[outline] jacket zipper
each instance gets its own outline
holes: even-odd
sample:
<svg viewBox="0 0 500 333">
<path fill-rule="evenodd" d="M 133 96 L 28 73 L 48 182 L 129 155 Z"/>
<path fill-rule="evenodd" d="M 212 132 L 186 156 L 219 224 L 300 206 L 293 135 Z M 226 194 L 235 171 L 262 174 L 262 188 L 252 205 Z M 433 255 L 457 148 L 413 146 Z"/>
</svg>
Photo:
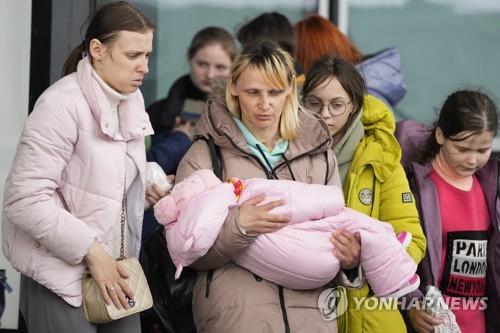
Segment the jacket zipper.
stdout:
<svg viewBox="0 0 500 333">
<path fill-rule="evenodd" d="M 249 156 L 255 160 L 266 173 L 268 179 L 279 179 L 276 177 L 274 177 L 273 172 L 275 172 L 280 168 L 285 165 L 286 165 L 286 162 L 283 162 L 277 165 L 273 170 L 269 171 L 261 161 L 257 157 L 253 155 L 248 153 L 235 144 L 231 138 L 226 134 L 224 132 L 224 134 L 229 141 L 230 141 L 234 148 L 241 152 L 247 156 Z M 287 161 L 290 163 L 307 155 L 311 152 L 320 148 L 327 143 L 328 143 L 329 140 L 325 140 L 324 142 L 310 150 L 299 155 L 294 157 Z"/>
<path fill-rule="evenodd" d="M 235 149 L 237 150 L 256 161 L 261 168 L 261 169 L 265 171 L 267 179 L 276 179 L 272 173 L 272 171 L 268 170 L 265 166 L 260 160 L 259 158 L 253 155 L 246 152 L 234 143 L 232 139 L 226 134 L 224 134 L 229 140 Z"/>
<path fill-rule="evenodd" d="M 284 297 L 284 288 L 281 286 L 279 286 L 279 297 L 281 310 L 282 312 L 283 320 L 285 328 L 285 333 L 290 333 L 290 328 L 287 316 L 287 314 Z"/>
</svg>

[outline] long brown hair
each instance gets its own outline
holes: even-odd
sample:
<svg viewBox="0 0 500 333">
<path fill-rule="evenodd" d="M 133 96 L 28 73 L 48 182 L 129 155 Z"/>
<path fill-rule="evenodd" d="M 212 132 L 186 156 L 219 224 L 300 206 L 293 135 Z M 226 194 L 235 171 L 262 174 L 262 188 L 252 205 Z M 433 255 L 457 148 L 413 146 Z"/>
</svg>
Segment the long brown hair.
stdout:
<svg viewBox="0 0 500 333">
<path fill-rule="evenodd" d="M 143 32 L 152 31 L 156 29 L 155 25 L 135 7 L 125 1 L 118 1 L 103 6 L 95 12 L 86 31 L 85 37 L 81 44 L 73 49 L 66 60 L 63 67 L 63 76 L 70 74 L 76 71 L 79 60 L 83 58 L 84 53 L 90 54 L 89 49 L 90 41 L 95 38 L 105 45 L 110 46 L 114 43 L 120 31 Z"/>
<path fill-rule="evenodd" d="M 346 60 L 352 64 L 357 64 L 361 62 L 363 57 L 361 53 L 345 34 L 344 34 L 330 21 L 318 15 L 312 15 L 296 23 L 295 27 L 295 31 L 297 42 L 296 59 L 306 73 L 316 60 L 323 56 L 328 55 L 340 57 Z"/>
</svg>

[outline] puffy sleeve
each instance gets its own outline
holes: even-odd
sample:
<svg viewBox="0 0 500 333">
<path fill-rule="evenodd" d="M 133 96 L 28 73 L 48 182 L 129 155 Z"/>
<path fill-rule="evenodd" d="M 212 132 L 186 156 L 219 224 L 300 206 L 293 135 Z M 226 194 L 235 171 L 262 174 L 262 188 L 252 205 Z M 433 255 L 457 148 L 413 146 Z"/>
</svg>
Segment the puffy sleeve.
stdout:
<svg viewBox="0 0 500 333">
<path fill-rule="evenodd" d="M 53 254 L 71 264 L 80 263 L 97 235 L 83 221 L 77 218 L 56 203 L 57 197 L 56 191 L 60 184 L 62 174 L 73 152 L 74 145 L 78 138 L 77 117 L 74 103 L 70 103 L 67 96 L 61 93 L 52 91 L 44 94 L 37 102 L 34 110 L 27 120 L 22 133 L 10 173 L 5 186 L 4 207 L 4 213 L 6 218 L 17 227 L 30 235 Z"/>
<path fill-rule="evenodd" d="M 421 226 L 415 201 L 410 189 L 406 175 L 402 166 L 398 165 L 388 180 L 381 184 L 379 220 L 390 223 L 393 227 L 396 233 L 406 231 L 412 233 L 412 240 L 407 249 L 408 252 L 417 264 L 422 260 L 425 254 L 426 244 L 426 240 Z"/>
</svg>

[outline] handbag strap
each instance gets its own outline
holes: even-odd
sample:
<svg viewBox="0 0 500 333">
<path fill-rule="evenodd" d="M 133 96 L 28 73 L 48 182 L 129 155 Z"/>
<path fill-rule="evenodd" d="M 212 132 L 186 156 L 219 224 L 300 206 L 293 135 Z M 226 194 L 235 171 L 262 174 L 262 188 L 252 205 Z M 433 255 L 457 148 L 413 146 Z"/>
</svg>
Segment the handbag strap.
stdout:
<svg viewBox="0 0 500 333">
<path fill-rule="evenodd" d="M 127 199 L 126 182 L 126 173 L 125 171 L 124 178 L 124 184 L 122 200 L 121 219 L 121 230 L 120 251 L 120 255 L 118 259 L 118 260 L 122 260 L 126 258 L 125 255 L 124 242 L 125 234 L 126 214 L 126 203 Z"/>
<path fill-rule="evenodd" d="M 68 205 L 61 192 L 59 188 L 57 188 L 56 191 L 59 196 L 61 201 L 63 205 L 63 207 L 66 211 L 70 213 L 70 210 Z"/>
<path fill-rule="evenodd" d="M 120 255 L 118 259 L 119 260 L 121 260 L 126 259 L 124 245 L 126 217 L 126 202 L 127 198 L 126 183 L 126 174 L 125 172 L 124 179 L 124 186 L 122 199 L 121 218 L 121 230 L 120 251 Z M 61 192 L 60 189 L 55 189 L 58 194 L 62 202 L 63 206 L 66 211 L 70 212 L 70 209 Z"/>
</svg>

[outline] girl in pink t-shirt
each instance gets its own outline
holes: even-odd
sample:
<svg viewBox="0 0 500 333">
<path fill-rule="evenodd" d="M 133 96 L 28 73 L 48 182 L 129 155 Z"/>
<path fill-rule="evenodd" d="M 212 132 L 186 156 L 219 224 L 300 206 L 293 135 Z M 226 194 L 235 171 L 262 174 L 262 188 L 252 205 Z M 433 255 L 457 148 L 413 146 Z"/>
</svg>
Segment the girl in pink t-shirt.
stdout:
<svg viewBox="0 0 500 333">
<path fill-rule="evenodd" d="M 428 285 L 433 285 L 440 289 L 448 306 L 456 317 L 456 322 L 462 333 L 473 333 L 498 332 L 500 328 L 498 316 L 500 280 L 497 260 L 499 249 L 498 208 L 498 160 L 490 159 L 494 137 L 497 132 L 497 112 L 495 104 L 486 94 L 478 91 L 462 90 L 449 95 L 440 112 L 439 118 L 432 132 L 427 135 L 427 142 L 418 146 L 424 147 L 416 156 L 416 161 L 411 166 L 412 187 L 419 202 L 420 213 L 428 243 L 426 259 L 419 264 L 419 274 L 423 284 L 420 289 L 424 291 Z M 443 332 L 452 332 L 445 327 L 450 324 L 446 316 L 437 319 L 424 310 L 415 308 L 408 312 L 413 328 L 418 332 L 433 332 L 437 326 Z M 403 124 L 399 129 L 402 136 L 402 147 L 418 126 Z"/>
</svg>

